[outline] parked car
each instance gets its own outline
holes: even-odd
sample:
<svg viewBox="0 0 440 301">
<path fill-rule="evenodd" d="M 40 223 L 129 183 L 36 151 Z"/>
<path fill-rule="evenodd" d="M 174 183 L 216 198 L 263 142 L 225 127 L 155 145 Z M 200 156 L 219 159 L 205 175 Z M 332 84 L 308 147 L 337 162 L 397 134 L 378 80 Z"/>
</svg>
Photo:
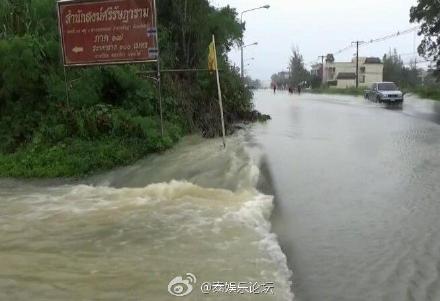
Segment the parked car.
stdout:
<svg viewBox="0 0 440 301">
<path fill-rule="evenodd" d="M 365 91 L 365 98 L 375 102 L 395 103 L 396 104 L 402 103 L 404 100 L 404 94 L 398 87 L 395 83 L 391 82 L 378 82 L 372 84 L 370 88 Z"/>
</svg>

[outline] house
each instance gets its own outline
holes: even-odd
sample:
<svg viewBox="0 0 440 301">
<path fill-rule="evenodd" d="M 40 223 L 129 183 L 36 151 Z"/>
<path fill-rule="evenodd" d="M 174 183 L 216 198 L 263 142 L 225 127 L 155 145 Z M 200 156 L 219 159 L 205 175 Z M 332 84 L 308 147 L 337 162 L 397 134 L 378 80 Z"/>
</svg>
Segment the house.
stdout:
<svg viewBox="0 0 440 301">
<path fill-rule="evenodd" d="M 322 74 L 322 64 L 318 63 L 320 64 L 315 64 L 311 66 L 311 74 L 312 76 L 321 78 Z"/>
<path fill-rule="evenodd" d="M 348 88 L 353 86 L 353 82 L 355 87 L 356 83 L 356 74 L 353 72 L 339 72 L 336 77 L 336 87 L 339 88 Z"/>
<path fill-rule="evenodd" d="M 323 81 L 330 86 L 335 86 L 338 88 L 356 87 L 356 57 L 350 62 L 335 62 L 332 55 L 328 55 L 324 67 L 324 77 Z M 375 82 L 379 82 L 383 81 L 383 64 L 380 58 L 372 57 L 359 57 L 359 86 L 364 87 L 368 86 Z"/>
<path fill-rule="evenodd" d="M 286 71 L 283 71 L 279 73 L 280 79 L 281 77 L 284 81 L 285 80 L 289 79 L 290 75 L 290 73 Z"/>
</svg>

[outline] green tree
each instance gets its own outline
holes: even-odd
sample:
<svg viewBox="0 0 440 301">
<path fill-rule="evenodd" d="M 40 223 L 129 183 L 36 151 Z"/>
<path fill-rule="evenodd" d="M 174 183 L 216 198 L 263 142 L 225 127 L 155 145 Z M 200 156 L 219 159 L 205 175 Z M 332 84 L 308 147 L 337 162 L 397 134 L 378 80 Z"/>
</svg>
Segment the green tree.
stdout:
<svg viewBox="0 0 440 301">
<path fill-rule="evenodd" d="M 395 48 L 392 52 L 390 49 L 389 53 L 384 55 L 383 60 L 384 68 L 383 72 L 383 76 L 385 81 L 392 81 L 400 83 L 401 79 L 401 73 L 404 66 L 403 62 L 401 58 L 398 54 L 396 49 Z"/>
<path fill-rule="evenodd" d="M 413 22 L 421 23 L 419 34 L 423 36 L 422 41 L 418 48 L 418 53 L 437 62 L 437 68 L 436 73 L 440 78 L 440 1 L 436 0 L 418 0 L 417 5 L 412 7 L 410 11 L 410 21 Z"/>
<path fill-rule="evenodd" d="M 400 55 L 398 54 L 395 48 L 392 52 L 390 49 L 389 53 L 384 55 L 383 60 L 384 68 L 383 75 L 385 81 L 389 81 L 396 82 L 399 86 L 407 88 L 414 88 L 420 84 L 419 75 L 418 77 L 419 71 L 417 69 L 415 64 L 410 64 L 410 67 L 406 67 Z"/>
<path fill-rule="evenodd" d="M 252 89 L 260 89 L 262 86 L 262 84 L 260 80 L 258 79 L 253 80 L 250 76 L 246 76 L 244 80 L 247 86 Z"/>
<path fill-rule="evenodd" d="M 272 84 L 276 84 L 277 87 L 281 88 L 289 86 L 289 73 L 285 71 L 284 71 L 271 75 Z"/>
<path fill-rule="evenodd" d="M 211 6 L 207 0 L 162 0 L 157 2 L 158 6 L 158 16 L 161 27 L 159 28 L 160 34 L 167 38 L 162 40 L 161 47 L 167 59 L 165 62 L 169 66 L 180 68 L 194 67 L 206 67 L 207 47 L 212 39 L 212 34 L 216 36 L 217 52 L 226 62 L 228 52 L 234 44 L 238 44 L 243 34 L 243 26 L 238 22 L 236 10 L 228 6 L 218 9 Z"/>
<path fill-rule="evenodd" d="M 303 57 L 297 48 L 292 49 L 292 55 L 290 59 L 289 70 L 290 68 L 290 76 L 289 83 L 294 86 L 296 86 L 302 83 L 307 82 L 310 80 L 310 75 L 309 71 L 305 69 Z"/>
<path fill-rule="evenodd" d="M 56 0 L 0 0 L 0 175 L 10 175 L 12 161 L 16 172 L 12 175 L 69 175 L 131 162 L 149 152 L 162 150 L 169 146 L 185 133 L 198 132 L 210 138 L 221 133 L 216 83 L 215 77 L 207 72 L 163 73 L 163 102 L 165 126 L 165 136 L 161 137 L 160 133 L 158 93 L 154 83 L 138 77 L 140 71 L 154 71 L 155 65 L 140 65 L 106 66 L 68 69 L 68 81 L 70 104 L 66 103 L 63 67 L 60 57 L 60 46 L 57 25 Z M 252 93 L 240 78 L 238 71 L 229 64 L 227 52 L 240 41 L 244 28 L 237 18 L 237 12 L 230 7 L 218 8 L 211 6 L 208 0 L 162 0 L 158 3 L 159 40 L 163 68 L 175 69 L 184 68 L 207 68 L 208 44 L 215 34 L 224 100 L 224 107 L 227 129 L 253 108 Z M 99 155 L 86 158 L 73 145 L 89 145 L 92 149 L 101 148 L 109 150 L 120 144 L 121 149 L 115 149 L 112 156 Z M 65 167 L 67 161 L 72 168 L 67 171 Z M 59 164 L 57 171 L 53 164 Z M 86 164 L 74 160 L 83 160 Z"/>
</svg>

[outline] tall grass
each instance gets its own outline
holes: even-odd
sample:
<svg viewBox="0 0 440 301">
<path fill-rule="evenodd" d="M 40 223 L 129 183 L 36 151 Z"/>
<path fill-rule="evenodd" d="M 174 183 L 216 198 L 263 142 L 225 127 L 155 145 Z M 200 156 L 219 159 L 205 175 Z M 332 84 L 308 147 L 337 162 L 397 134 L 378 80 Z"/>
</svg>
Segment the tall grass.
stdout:
<svg viewBox="0 0 440 301">
<path fill-rule="evenodd" d="M 412 90 L 412 92 L 423 98 L 425 98 L 435 100 L 439 100 L 440 102 L 440 86 L 422 86 L 424 87 L 419 87 Z"/>
</svg>

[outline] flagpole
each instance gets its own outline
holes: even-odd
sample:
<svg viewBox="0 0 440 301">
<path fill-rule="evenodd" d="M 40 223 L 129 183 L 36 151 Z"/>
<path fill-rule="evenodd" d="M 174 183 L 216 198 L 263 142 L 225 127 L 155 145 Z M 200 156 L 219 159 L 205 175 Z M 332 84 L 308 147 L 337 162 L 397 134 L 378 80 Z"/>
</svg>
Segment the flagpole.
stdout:
<svg viewBox="0 0 440 301">
<path fill-rule="evenodd" d="M 217 55 L 215 43 L 215 37 L 216 36 L 212 35 L 212 40 L 214 47 L 216 71 L 216 75 L 218 91 L 218 96 L 220 109 L 221 117 L 222 131 L 223 145 L 225 149 L 226 147 L 226 142 L 225 135 L 226 135 L 225 131 L 224 112 L 223 113 L 222 95 L 219 76 L 219 71 L 217 59 Z"/>
</svg>

